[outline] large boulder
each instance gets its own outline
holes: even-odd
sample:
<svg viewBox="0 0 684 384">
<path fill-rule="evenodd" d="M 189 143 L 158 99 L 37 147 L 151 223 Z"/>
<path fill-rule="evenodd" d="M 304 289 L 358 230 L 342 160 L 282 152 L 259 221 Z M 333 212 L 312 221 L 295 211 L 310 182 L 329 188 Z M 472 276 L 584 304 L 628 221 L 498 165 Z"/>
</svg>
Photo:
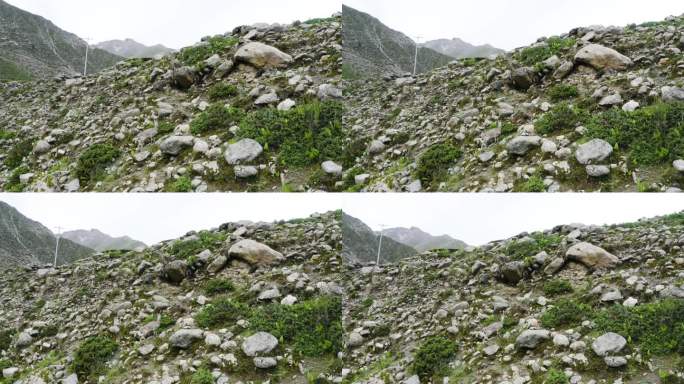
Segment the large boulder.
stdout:
<svg viewBox="0 0 684 384">
<path fill-rule="evenodd" d="M 51 148 L 51 146 L 47 141 L 43 140 L 39 140 L 35 145 L 33 149 L 33 153 L 37 155 L 40 155 L 48 152 Z"/>
<path fill-rule="evenodd" d="M 519 335 L 515 341 L 515 345 L 517 349 L 534 349 L 540 344 L 550 339 L 551 335 L 551 332 L 547 330 L 526 330 Z"/>
<path fill-rule="evenodd" d="M 584 47 L 578 51 L 575 57 L 575 62 L 579 64 L 586 64 L 598 70 L 608 69 L 621 70 L 625 70 L 633 64 L 632 60 L 628 57 L 621 54 L 615 50 L 598 44 L 591 44 Z"/>
<path fill-rule="evenodd" d="M 620 263 L 619 258 L 599 247 L 586 242 L 582 242 L 574 245 L 567 250 L 566 257 L 568 260 L 578 262 L 591 269 L 602 269 L 611 268 Z"/>
<path fill-rule="evenodd" d="M 515 155 L 525 155 L 528 151 L 541 145 L 541 138 L 538 136 L 518 136 L 509 141 L 506 147 L 507 151 Z"/>
<path fill-rule="evenodd" d="M 511 85 L 516 89 L 524 91 L 528 90 L 538 79 L 537 74 L 533 68 L 527 67 L 515 68 L 511 73 Z"/>
<path fill-rule="evenodd" d="M 625 347 L 627 343 L 626 339 L 622 336 L 615 333 L 609 332 L 597 338 L 592 344 L 592 349 L 598 356 L 603 357 L 613 354 L 618 353 Z"/>
<path fill-rule="evenodd" d="M 283 68 L 293 61 L 292 57 L 274 47 L 258 42 L 250 42 L 240 47 L 235 55 L 235 61 L 247 63 L 257 68 Z"/>
<path fill-rule="evenodd" d="M 188 270 L 188 266 L 186 262 L 182 260 L 176 260 L 165 265 L 162 272 L 162 276 L 164 280 L 173 284 L 179 284 L 186 278 Z"/>
<path fill-rule="evenodd" d="M 666 86 L 661 88 L 661 96 L 663 101 L 670 102 L 684 101 L 684 89 L 675 87 Z"/>
<path fill-rule="evenodd" d="M 172 71 L 172 82 L 174 86 L 182 90 L 185 90 L 191 87 L 197 80 L 197 73 L 195 69 L 191 67 L 186 66 L 184 67 L 178 68 Z"/>
<path fill-rule="evenodd" d="M 230 165 L 236 165 L 251 161 L 257 158 L 263 151 L 263 147 L 256 141 L 252 139 L 243 139 L 235 143 L 229 145 L 224 155 L 226 162 Z"/>
<path fill-rule="evenodd" d="M 525 265 L 523 262 L 515 261 L 504 264 L 501 268 L 501 279 L 504 283 L 508 284 L 515 285 L 524 278 Z"/>
<path fill-rule="evenodd" d="M 236 258 L 246 262 L 251 265 L 270 265 L 275 263 L 284 259 L 283 255 L 264 244 L 246 238 L 231 246 L 228 252 L 228 258 Z"/>
<path fill-rule="evenodd" d="M 190 347 L 193 343 L 203 338 L 203 331 L 200 329 L 182 329 L 175 332 L 169 339 L 169 344 L 173 347 L 180 349 L 186 349 Z"/>
<path fill-rule="evenodd" d="M 191 136 L 171 136 L 161 142 L 159 147 L 162 153 L 173 156 L 179 155 L 184 149 L 192 147 L 195 139 Z"/>
<path fill-rule="evenodd" d="M 594 139 L 579 146 L 575 154 L 577 161 L 581 164 L 586 165 L 602 161 L 608 158 L 613 153 L 613 147 L 607 142 L 601 139 Z"/>
<path fill-rule="evenodd" d="M 242 344 L 242 350 L 247 356 L 252 357 L 263 355 L 267 354 L 274 350 L 278 345 L 278 339 L 274 336 L 269 333 L 265 332 L 259 332 L 255 334 L 246 338 Z"/>
</svg>

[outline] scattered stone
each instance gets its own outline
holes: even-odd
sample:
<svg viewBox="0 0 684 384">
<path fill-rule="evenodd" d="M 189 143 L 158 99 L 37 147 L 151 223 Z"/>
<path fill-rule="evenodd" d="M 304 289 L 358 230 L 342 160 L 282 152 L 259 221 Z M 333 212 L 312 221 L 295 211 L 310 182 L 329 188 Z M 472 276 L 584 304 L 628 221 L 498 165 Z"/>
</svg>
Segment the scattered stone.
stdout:
<svg viewBox="0 0 684 384">
<path fill-rule="evenodd" d="M 242 350 L 246 355 L 250 357 L 254 357 L 260 355 L 267 354 L 273 351 L 278 345 L 278 339 L 274 336 L 269 333 L 265 332 L 258 332 L 253 335 L 246 338 L 242 344 Z"/>
</svg>

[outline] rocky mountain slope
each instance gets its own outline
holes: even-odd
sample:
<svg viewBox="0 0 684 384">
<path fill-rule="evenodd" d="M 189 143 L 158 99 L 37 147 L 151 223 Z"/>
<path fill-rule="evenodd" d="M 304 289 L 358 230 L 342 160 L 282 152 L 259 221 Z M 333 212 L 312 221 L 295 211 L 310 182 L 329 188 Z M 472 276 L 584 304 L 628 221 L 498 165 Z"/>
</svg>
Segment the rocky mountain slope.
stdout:
<svg viewBox="0 0 684 384">
<path fill-rule="evenodd" d="M 0 85 L 0 161 L 0 188 L 13 191 L 149 191 L 197 192 L 210 191 L 263 191 L 332 189 L 342 167 L 350 166 L 354 158 L 348 153 L 347 132 L 341 124 L 342 115 L 340 15 L 334 17 L 289 25 L 241 26 L 223 35 L 215 36 L 160 60 L 131 59 L 93 76 L 62 81 L 47 81 Z"/>
<path fill-rule="evenodd" d="M 0 269 L 5 273 L 6 268 L 27 267 L 38 265 L 53 264 L 56 246 L 56 237 L 50 230 L 41 224 L 28 218 L 6 203 L 0 201 Z M 94 254 L 93 250 L 63 238 L 60 242 L 58 257 L 58 265 L 67 264 Z"/>
<path fill-rule="evenodd" d="M 680 191 L 684 185 L 684 145 L 681 118 L 684 107 L 684 55 L 684 17 L 671 17 L 664 21 L 623 27 L 577 28 L 562 36 L 546 38 L 493 60 L 464 59 L 416 77 L 351 81 L 348 88 L 349 112 L 345 117 L 345 125 L 352 127 L 356 147 L 366 149 L 353 168 L 345 170 L 350 178 L 359 176 L 353 190 L 376 191 L 518 191 L 522 192 L 561 191 Z"/>
<path fill-rule="evenodd" d="M 389 73 L 394 74 L 413 73 L 414 69 L 416 44 L 413 40 L 402 33 L 389 28 L 376 18 L 353 8 L 343 5 L 343 52 L 345 77 L 354 78 L 360 77 L 364 78 L 376 75 Z M 422 73 L 444 65 L 454 59 L 426 47 L 419 47 L 417 72 Z"/>
<path fill-rule="evenodd" d="M 342 255 L 346 262 L 353 264 L 376 262 L 378 255 L 378 250 L 380 243 L 380 235 L 373 230 L 360 220 L 344 213 L 342 213 L 341 221 L 342 241 L 343 246 L 342 251 Z M 404 258 L 416 255 L 419 252 L 407 245 L 396 241 L 389 237 L 383 237 L 380 252 L 380 264 L 395 262 Z"/>
<path fill-rule="evenodd" d="M 95 250 L 97 251 L 120 250 L 136 250 L 145 248 L 147 246 L 142 242 L 138 241 L 127 236 L 117 237 L 110 236 L 95 229 L 90 230 L 79 230 L 64 232 L 62 235 L 63 238 L 68 239 L 76 243 Z"/>
<path fill-rule="evenodd" d="M 479 45 L 477 46 L 464 41 L 458 38 L 454 38 L 452 39 L 439 39 L 428 41 L 422 44 L 421 45 L 440 53 L 455 58 L 488 58 L 500 55 L 505 54 L 504 50 L 496 48 L 489 44 Z"/>
<path fill-rule="evenodd" d="M 411 384 L 440 383 L 682 383 L 684 378 L 682 317 L 684 313 L 684 217 L 683 213 L 621 225 L 605 226 L 562 225 L 540 233 L 523 233 L 513 238 L 453 252 L 423 253 L 364 275 L 364 266 L 353 267 L 345 280 L 348 300 L 344 307 L 348 346 L 343 369 L 344 383 L 368 384 L 393 383 Z"/>
<path fill-rule="evenodd" d="M 180 239 L 155 245 L 142 252 L 112 251 L 56 269 L 5 271 L 0 276 L 0 364 L 4 376 L 0 383 L 47 383 L 170 384 L 174 383 L 211 384 L 276 382 L 302 384 L 341 381 L 337 354 L 343 347 L 342 312 L 342 289 L 338 282 L 341 267 L 339 214 L 334 212 L 294 221 L 243 225 L 230 223 L 209 231 L 192 232 Z"/>
<path fill-rule="evenodd" d="M 409 228 L 390 228 L 383 231 L 384 235 L 396 241 L 409 246 L 420 252 L 439 249 L 450 249 L 454 250 L 466 248 L 467 244 L 460 240 L 455 239 L 447 235 L 435 236 L 415 227 Z"/>
<path fill-rule="evenodd" d="M 86 45 L 85 41 L 73 34 L 62 30 L 49 21 L 40 16 L 29 13 L 0 0 L 0 82 L 11 80 L 25 80 L 33 78 L 44 78 L 59 75 L 66 75 L 70 76 L 83 73 Z M 92 49 L 89 53 L 88 74 L 96 73 L 117 63 L 121 57 L 99 49 Z"/>
<path fill-rule="evenodd" d="M 111 40 L 102 42 L 95 45 L 98 48 L 118 56 L 128 58 L 156 58 L 158 59 L 169 53 L 176 52 L 172 49 L 159 44 L 151 46 L 147 46 L 132 39 L 126 39 L 124 40 Z"/>
</svg>

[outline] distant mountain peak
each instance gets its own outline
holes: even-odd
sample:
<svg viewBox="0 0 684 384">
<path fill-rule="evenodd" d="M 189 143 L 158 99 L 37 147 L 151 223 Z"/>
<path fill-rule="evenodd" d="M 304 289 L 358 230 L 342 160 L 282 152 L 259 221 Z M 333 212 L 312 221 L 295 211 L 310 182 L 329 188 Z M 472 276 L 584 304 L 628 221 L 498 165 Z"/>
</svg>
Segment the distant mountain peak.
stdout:
<svg viewBox="0 0 684 384">
<path fill-rule="evenodd" d="M 123 40 L 111 40 L 102 42 L 97 44 L 96 47 L 116 55 L 128 58 L 159 58 L 176 51 L 159 44 L 151 46 L 147 46 L 131 38 L 127 38 Z"/>
<path fill-rule="evenodd" d="M 455 239 L 448 235 L 442 235 L 436 236 L 416 227 L 406 228 L 398 227 L 396 228 L 390 228 L 383 231 L 384 235 L 396 241 L 409 246 L 421 252 L 437 249 L 464 249 L 467 245 L 465 242 Z"/>
<path fill-rule="evenodd" d="M 144 243 L 133 239 L 127 236 L 115 237 L 108 235 L 97 229 L 92 229 L 90 230 L 78 230 L 65 232 L 62 236 L 76 243 L 98 251 L 117 250 L 134 250 L 148 247 Z"/>
<path fill-rule="evenodd" d="M 420 45 L 434 50 L 440 53 L 456 59 L 467 58 L 486 58 L 501 55 L 505 53 L 504 50 L 496 48 L 489 44 L 485 44 L 477 46 L 469 43 L 457 37 L 450 39 L 439 39 L 428 41 Z"/>
</svg>

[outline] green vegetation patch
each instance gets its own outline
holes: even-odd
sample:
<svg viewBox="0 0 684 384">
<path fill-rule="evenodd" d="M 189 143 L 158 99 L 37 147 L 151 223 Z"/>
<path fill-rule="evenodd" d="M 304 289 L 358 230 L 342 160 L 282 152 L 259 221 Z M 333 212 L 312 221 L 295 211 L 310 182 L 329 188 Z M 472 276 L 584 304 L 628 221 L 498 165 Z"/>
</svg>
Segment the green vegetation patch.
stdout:
<svg viewBox="0 0 684 384">
<path fill-rule="evenodd" d="M 441 336 L 431 336 L 423 341 L 414 355 L 414 361 L 411 368 L 413 373 L 417 374 L 420 378 L 421 382 L 429 382 L 436 375 L 446 375 L 448 370 L 448 365 L 456 356 L 458 349 L 457 345 L 447 337 Z"/>
<path fill-rule="evenodd" d="M 12 139 L 17 136 L 15 132 L 0 129 L 0 140 L 5 140 Z"/>
<path fill-rule="evenodd" d="M 8 168 L 13 169 L 19 167 L 22 163 L 24 158 L 30 155 L 32 151 L 33 147 L 33 140 L 23 140 L 10 149 L 4 161 L 4 163 Z"/>
<path fill-rule="evenodd" d="M 7 182 L 4 187 L 6 192 L 23 192 L 24 187 L 21 183 L 20 176 L 23 174 L 29 173 L 30 169 L 25 165 L 21 165 L 13 170 Z"/>
<path fill-rule="evenodd" d="M 570 382 L 569 378 L 563 371 L 553 368 L 547 372 L 546 377 L 545 384 L 567 384 Z"/>
<path fill-rule="evenodd" d="M 560 299 L 554 306 L 543 313 L 540 320 L 543 326 L 547 328 L 557 328 L 563 326 L 576 326 L 591 316 L 591 307 L 585 304 L 580 303 L 574 300 L 566 300 Z"/>
<path fill-rule="evenodd" d="M 546 192 L 546 186 L 544 183 L 544 179 L 536 174 L 531 176 L 526 180 L 522 179 L 517 182 L 514 187 L 514 192 L 531 193 L 535 193 Z"/>
<path fill-rule="evenodd" d="M 197 234 L 197 239 L 187 240 L 178 240 L 173 243 L 169 249 L 169 253 L 177 258 L 184 259 L 189 259 L 202 251 L 207 249 L 212 250 L 221 246 L 228 236 L 224 233 L 216 233 L 209 231 L 202 231 Z"/>
<path fill-rule="evenodd" d="M 606 332 L 614 332 L 619 334 L 634 343 L 640 346 L 642 353 L 657 355 L 673 353 L 684 354 L 684 299 L 667 299 L 658 302 L 643 304 L 632 308 L 616 305 L 598 312 L 595 319 L 597 331 Z"/>
<path fill-rule="evenodd" d="M 567 84 L 557 84 L 550 88 L 547 93 L 551 100 L 555 102 L 574 98 L 580 95 L 576 86 Z"/>
<path fill-rule="evenodd" d="M 684 103 L 658 103 L 629 112 L 616 108 L 604 112 L 594 117 L 587 125 L 587 137 L 605 139 L 617 148 L 627 153 L 630 163 L 636 166 L 668 163 L 684 157 Z"/>
<path fill-rule="evenodd" d="M 187 176 L 182 176 L 177 179 L 168 181 L 164 189 L 166 192 L 177 193 L 183 193 L 192 192 L 193 188 L 192 187 L 192 180 Z"/>
<path fill-rule="evenodd" d="M 457 147 L 450 143 L 441 143 L 433 146 L 426 151 L 421 157 L 418 162 L 418 166 L 416 170 L 416 175 L 425 186 L 430 186 L 435 182 L 439 181 L 446 177 L 448 170 L 456 161 L 462 157 L 462 151 Z"/>
<path fill-rule="evenodd" d="M 539 232 L 530 235 L 531 240 L 520 240 L 514 241 L 507 245 L 504 252 L 507 255 L 513 260 L 525 260 L 530 258 L 543 251 L 549 251 L 560 244 L 562 240 L 561 236 L 552 234 L 546 234 Z"/>
<path fill-rule="evenodd" d="M 199 64 L 215 54 L 219 54 L 227 52 L 227 51 L 238 43 L 238 39 L 231 37 L 211 37 L 208 41 L 194 46 L 184 48 L 180 51 L 179 58 L 184 64 L 192 66 Z"/>
<path fill-rule="evenodd" d="M 27 81 L 32 79 L 31 74 L 23 70 L 18 66 L 10 61 L 4 60 L 0 57 L 0 81 Z"/>
<path fill-rule="evenodd" d="M 204 367 L 201 367 L 191 375 L 187 375 L 181 379 L 181 384 L 214 384 L 215 382 L 211 371 Z"/>
<path fill-rule="evenodd" d="M 106 175 L 106 168 L 112 164 L 120 155 L 122 151 L 110 144 L 95 144 L 82 153 L 78 160 L 76 170 L 76 174 L 82 184 L 86 185 L 94 181 L 101 181 Z"/>
<path fill-rule="evenodd" d="M 346 134 L 341 125 L 344 108 L 342 103 L 334 101 L 311 101 L 297 106 L 287 111 L 280 111 L 274 108 L 263 108 L 255 111 L 246 116 L 240 123 L 239 138 L 252 138 L 257 141 L 267 150 L 279 150 L 278 159 L 282 165 L 300 167 L 318 163 L 322 161 L 334 159 L 344 159 L 346 154 L 345 145 Z"/>
<path fill-rule="evenodd" d="M 0 351 L 9 349 L 12 343 L 12 339 L 16 332 L 15 330 L 9 329 L 0 329 Z"/>
<path fill-rule="evenodd" d="M 555 105 L 535 123 L 535 131 L 541 134 L 548 134 L 560 131 L 569 130 L 573 130 L 578 126 L 584 124 L 589 120 L 590 116 L 588 112 L 580 107 L 574 106 L 566 102 L 562 102 Z"/>
<path fill-rule="evenodd" d="M 233 283 L 230 279 L 224 278 L 216 278 L 208 281 L 204 284 L 204 290 L 207 295 L 214 296 L 220 294 L 224 294 L 229 292 L 234 291 L 235 287 Z"/>
<path fill-rule="evenodd" d="M 239 320 L 248 317 L 251 309 L 246 305 L 226 297 L 221 297 L 214 300 L 209 304 L 203 307 L 201 311 L 195 316 L 195 320 L 198 326 L 207 329 L 213 329 L 232 326 Z"/>
<path fill-rule="evenodd" d="M 311 299 L 292 305 L 271 304 L 254 310 L 250 319 L 251 330 L 269 332 L 281 340 L 293 345 L 295 353 L 303 356 L 312 357 L 323 355 L 334 355 L 341 351 L 343 343 L 342 302 L 338 297 L 323 296 Z"/>
<path fill-rule="evenodd" d="M 107 336 L 95 336 L 84 341 L 75 352 L 73 362 L 71 366 L 72 371 L 78 374 L 79 378 L 90 378 L 102 374 L 106 369 L 106 362 L 111 359 L 119 348 L 117 343 L 112 339 Z"/>
<path fill-rule="evenodd" d="M 191 133 L 194 135 L 200 135 L 209 132 L 220 130 L 226 130 L 240 121 L 244 115 L 243 111 L 234 107 L 227 107 L 220 103 L 216 103 L 209 106 L 206 110 L 195 117 L 190 124 Z"/>
<path fill-rule="evenodd" d="M 574 290 L 572 285 L 569 281 L 561 279 L 555 279 L 546 282 L 543 286 L 543 291 L 546 296 L 556 296 L 568 293 L 572 293 Z"/>
<path fill-rule="evenodd" d="M 213 85 L 208 89 L 207 95 L 210 100 L 213 101 L 223 100 L 229 98 L 238 94 L 238 90 L 236 86 L 229 84 L 221 82 Z"/>
<path fill-rule="evenodd" d="M 519 60 L 526 65 L 534 65 L 547 59 L 554 55 L 556 55 L 567 49 L 574 47 L 576 43 L 576 39 L 572 38 L 567 38 L 551 37 L 545 42 L 547 43 L 536 47 L 531 47 L 523 49 L 519 54 Z"/>
</svg>

